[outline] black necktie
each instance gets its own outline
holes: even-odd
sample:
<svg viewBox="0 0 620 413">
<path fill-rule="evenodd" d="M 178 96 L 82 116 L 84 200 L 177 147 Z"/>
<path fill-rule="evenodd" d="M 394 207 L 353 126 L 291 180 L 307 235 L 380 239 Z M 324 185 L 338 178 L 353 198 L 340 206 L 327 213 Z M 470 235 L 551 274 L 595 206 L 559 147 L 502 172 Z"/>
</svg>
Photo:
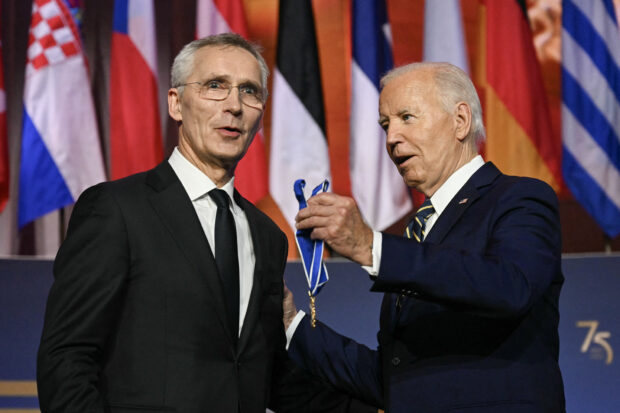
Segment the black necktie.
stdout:
<svg viewBox="0 0 620 413">
<path fill-rule="evenodd" d="M 236 342 L 238 334 L 239 322 L 239 268 L 237 247 L 236 230 L 235 222 L 229 205 L 230 199 L 228 195 L 225 191 L 218 189 L 212 189 L 209 194 L 216 204 L 217 208 L 215 227 L 215 258 L 219 274 L 222 280 L 230 327 Z"/>
</svg>

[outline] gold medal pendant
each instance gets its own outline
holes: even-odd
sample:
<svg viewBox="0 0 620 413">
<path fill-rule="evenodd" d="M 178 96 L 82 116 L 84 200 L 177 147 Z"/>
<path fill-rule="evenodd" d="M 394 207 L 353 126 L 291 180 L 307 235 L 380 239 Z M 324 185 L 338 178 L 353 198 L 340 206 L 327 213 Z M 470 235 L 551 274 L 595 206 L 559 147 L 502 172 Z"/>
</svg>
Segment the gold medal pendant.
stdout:
<svg viewBox="0 0 620 413">
<path fill-rule="evenodd" d="M 311 321 L 311 325 L 314 329 L 316 326 L 316 307 L 315 303 L 316 297 L 312 295 L 313 294 L 309 291 L 308 290 L 309 299 L 310 297 L 310 302 L 309 307 L 310 305 Z"/>
</svg>

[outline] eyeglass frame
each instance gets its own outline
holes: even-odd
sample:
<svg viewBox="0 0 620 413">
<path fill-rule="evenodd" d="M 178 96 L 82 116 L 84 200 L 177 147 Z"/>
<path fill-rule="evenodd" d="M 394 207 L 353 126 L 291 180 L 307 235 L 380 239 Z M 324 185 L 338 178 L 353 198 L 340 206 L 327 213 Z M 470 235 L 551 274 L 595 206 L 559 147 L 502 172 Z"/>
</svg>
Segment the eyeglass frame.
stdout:
<svg viewBox="0 0 620 413">
<path fill-rule="evenodd" d="M 233 88 L 237 88 L 240 97 L 240 101 L 247 106 L 256 109 L 264 109 L 265 104 L 266 100 L 266 94 L 264 94 L 262 90 L 258 91 L 259 96 L 260 106 L 253 106 L 245 102 L 243 96 L 244 96 L 240 91 L 239 87 L 247 85 L 247 83 L 242 83 L 244 84 L 231 85 L 227 88 L 228 92 L 226 96 L 220 99 L 210 98 L 201 98 L 201 99 L 217 101 L 224 101 L 229 97 L 231 92 Z M 200 85 L 201 89 L 209 82 L 216 80 L 214 79 L 210 79 L 202 82 L 199 81 L 189 82 L 177 85 L 175 88 L 178 88 L 193 84 L 197 84 Z M 220 83 L 227 83 L 225 82 L 217 81 Z M 199 95 L 200 97 L 200 90 Z"/>
</svg>

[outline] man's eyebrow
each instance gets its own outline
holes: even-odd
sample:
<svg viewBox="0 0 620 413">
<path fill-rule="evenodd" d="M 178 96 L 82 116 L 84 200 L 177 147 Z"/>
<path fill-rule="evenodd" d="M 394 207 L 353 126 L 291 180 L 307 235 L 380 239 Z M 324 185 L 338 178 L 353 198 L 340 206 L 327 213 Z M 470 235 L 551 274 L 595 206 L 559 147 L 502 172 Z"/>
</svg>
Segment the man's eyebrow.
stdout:
<svg viewBox="0 0 620 413">
<path fill-rule="evenodd" d="M 231 79 L 229 75 L 221 74 L 209 74 L 203 82 L 204 83 L 211 81 L 215 81 L 222 82 L 231 83 Z M 250 85 L 254 86 L 259 89 L 261 88 L 261 83 L 253 80 L 245 78 L 247 79 L 241 79 L 241 81 L 237 84 L 242 85 Z"/>
<path fill-rule="evenodd" d="M 204 83 L 205 83 L 209 81 L 228 82 L 229 82 L 230 78 L 228 75 L 214 74 L 210 74 L 205 78 Z"/>
</svg>

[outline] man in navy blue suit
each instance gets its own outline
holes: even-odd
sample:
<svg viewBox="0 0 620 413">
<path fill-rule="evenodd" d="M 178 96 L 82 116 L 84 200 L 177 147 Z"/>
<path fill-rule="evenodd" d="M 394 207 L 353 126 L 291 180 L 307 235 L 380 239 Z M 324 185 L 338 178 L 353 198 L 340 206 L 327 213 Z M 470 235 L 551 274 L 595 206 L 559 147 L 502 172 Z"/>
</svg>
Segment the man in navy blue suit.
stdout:
<svg viewBox="0 0 620 413">
<path fill-rule="evenodd" d="M 477 143 L 484 139 L 481 106 L 473 84 L 464 72 L 448 63 L 416 63 L 395 69 L 383 78 L 378 121 L 386 132 L 386 149 L 407 185 L 424 193 L 428 197 L 404 237 L 382 234 L 367 227 L 353 199 L 329 193 L 314 196 L 297 216 L 297 228 L 312 228 L 312 238 L 325 240 L 334 251 L 364 266 L 374 281 L 372 291 L 384 293 L 378 337 L 379 350 L 372 350 L 340 335 L 319 322 L 314 329 L 302 311 L 297 312 L 290 292 L 285 293 L 284 314 L 290 355 L 298 364 L 337 387 L 390 412 L 560 412 L 565 411 L 563 385 L 558 362 L 558 302 L 563 279 L 561 271 L 561 238 L 556 195 L 548 185 L 535 179 L 503 175 L 491 162 L 485 163 L 477 153 Z"/>
</svg>

